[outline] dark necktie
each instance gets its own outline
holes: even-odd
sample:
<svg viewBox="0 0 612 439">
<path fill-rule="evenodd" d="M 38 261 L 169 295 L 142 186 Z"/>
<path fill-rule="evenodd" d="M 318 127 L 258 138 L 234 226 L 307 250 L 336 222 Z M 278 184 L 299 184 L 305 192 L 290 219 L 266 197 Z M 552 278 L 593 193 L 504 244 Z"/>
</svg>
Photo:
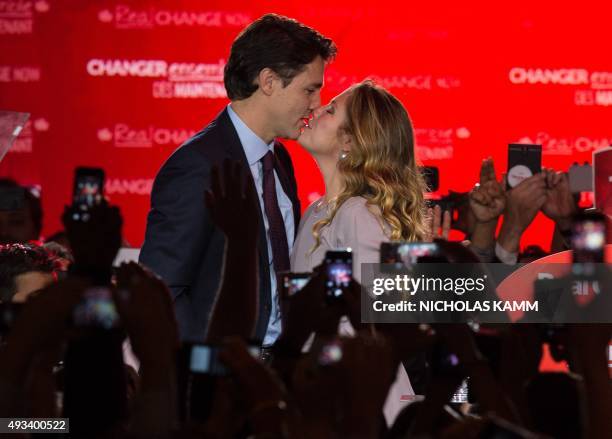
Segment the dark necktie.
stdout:
<svg viewBox="0 0 612 439">
<path fill-rule="evenodd" d="M 263 196 L 265 213 L 268 220 L 269 230 L 269 235 L 272 251 L 274 269 L 277 274 L 283 271 L 288 271 L 290 267 L 288 244 L 284 221 L 279 206 L 276 192 L 275 175 L 274 177 L 275 158 L 272 151 L 268 151 L 262 160 L 263 166 Z"/>
</svg>

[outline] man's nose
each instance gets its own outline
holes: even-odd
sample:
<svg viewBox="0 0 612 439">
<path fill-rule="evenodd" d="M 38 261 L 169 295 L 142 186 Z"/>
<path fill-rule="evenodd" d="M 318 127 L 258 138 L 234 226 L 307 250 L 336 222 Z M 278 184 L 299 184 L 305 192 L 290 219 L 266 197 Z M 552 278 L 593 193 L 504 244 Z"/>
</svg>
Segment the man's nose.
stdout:
<svg viewBox="0 0 612 439">
<path fill-rule="evenodd" d="M 310 108 L 312 113 L 313 112 L 317 110 L 317 109 L 321 107 L 321 101 L 320 92 L 317 92 L 313 98 L 311 102 Z"/>
</svg>

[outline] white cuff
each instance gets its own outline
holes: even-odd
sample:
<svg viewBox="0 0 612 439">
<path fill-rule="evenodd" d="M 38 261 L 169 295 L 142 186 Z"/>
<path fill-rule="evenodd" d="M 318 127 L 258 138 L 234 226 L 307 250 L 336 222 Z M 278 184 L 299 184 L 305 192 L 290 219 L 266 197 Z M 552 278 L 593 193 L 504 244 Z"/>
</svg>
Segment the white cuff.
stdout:
<svg viewBox="0 0 612 439">
<path fill-rule="evenodd" d="M 518 254 L 516 253 L 510 252 L 506 250 L 497 242 L 495 248 L 495 254 L 499 260 L 505 264 L 512 265 L 516 265 L 518 258 Z"/>
</svg>

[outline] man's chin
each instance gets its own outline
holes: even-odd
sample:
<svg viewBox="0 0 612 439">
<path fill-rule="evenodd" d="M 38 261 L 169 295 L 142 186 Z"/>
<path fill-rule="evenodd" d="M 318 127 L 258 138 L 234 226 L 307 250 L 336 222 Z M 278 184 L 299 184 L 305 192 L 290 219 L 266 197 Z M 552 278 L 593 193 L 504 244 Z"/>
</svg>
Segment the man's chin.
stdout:
<svg viewBox="0 0 612 439">
<path fill-rule="evenodd" d="M 302 133 L 300 129 L 297 129 L 291 132 L 286 132 L 282 135 L 278 137 L 283 139 L 295 141 L 299 141 L 299 139 Z"/>
<path fill-rule="evenodd" d="M 302 147 L 307 148 L 308 143 L 308 139 L 309 137 L 307 132 L 308 128 L 304 127 L 299 130 L 299 134 L 297 138 L 295 139 Z"/>
</svg>

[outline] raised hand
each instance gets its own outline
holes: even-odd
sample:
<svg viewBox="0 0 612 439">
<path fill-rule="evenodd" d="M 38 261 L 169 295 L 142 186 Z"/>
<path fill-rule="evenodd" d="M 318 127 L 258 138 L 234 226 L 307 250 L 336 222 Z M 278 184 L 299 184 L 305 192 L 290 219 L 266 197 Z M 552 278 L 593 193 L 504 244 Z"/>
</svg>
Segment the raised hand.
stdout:
<svg viewBox="0 0 612 439">
<path fill-rule="evenodd" d="M 166 433 L 175 426 L 177 413 L 176 374 L 176 355 L 178 347 L 178 332 L 170 294 L 164 283 L 152 273 L 135 263 L 131 262 L 120 266 L 117 272 L 118 289 L 114 290 L 114 299 L 123 325 L 127 332 L 134 352 L 140 361 L 139 373 L 142 379 L 140 394 L 136 399 L 130 429 L 143 437 L 156 437 Z"/>
<path fill-rule="evenodd" d="M 399 361 L 390 343 L 383 337 L 378 337 L 362 332 L 357 337 L 341 339 L 342 353 L 342 359 L 337 365 L 337 388 L 342 399 L 340 403 L 344 411 L 339 428 L 343 437 L 378 437 L 379 418 L 373 415 L 381 413 L 390 388 L 395 378 Z"/>
<path fill-rule="evenodd" d="M 234 380 L 238 381 L 241 393 L 244 395 L 245 401 L 251 410 L 264 403 L 268 403 L 277 404 L 287 399 L 287 395 L 282 383 L 261 363 L 256 360 L 248 351 L 244 342 L 239 337 L 227 337 L 223 343 L 224 347 L 220 354 L 222 360 L 233 373 Z"/>
<path fill-rule="evenodd" d="M 306 341 L 310 334 L 316 330 L 319 324 L 320 317 L 323 312 L 325 306 L 324 291 L 324 275 L 322 271 L 316 272 L 306 285 L 291 297 L 282 300 L 281 306 L 283 329 L 280 337 L 285 344 L 293 350 L 299 352 Z"/>
<path fill-rule="evenodd" d="M 252 337 L 257 317 L 257 302 L 258 298 L 257 287 L 257 250 L 256 245 L 259 229 L 259 217 L 257 196 L 253 185 L 249 177 L 245 178 L 240 163 L 225 160 L 223 164 L 223 176 L 220 175 L 218 167 L 214 166 L 211 171 L 211 188 L 205 192 L 205 201 L 213 221 L 226 235 L 225 262 L 221 285 L 208 325 L 207 338 L 210 342 L 230 335 L 240 335 L 246 338 Z"/>
<path fill-rule="evenodd" d="M 116 305 L 122 322 L 130 338 L 133 350 L 142 363 L 153 364 L 158 364 L 164 361 L 170 361 L 178 347 L 178 333 L 171 296 L 167 287 L 159 277 L 136 263 L 132 262 L 122 264 L 117 270 L 116 276 L 118 289 L 114 293 Z"/>
<path fill-rule="evenodd" d="M 538 173 L 524 180 L 511 190 L 506 192 L 506 209 L 504 215 L 504 220 L 498 238 L 498 242 L 502 248 L 511 253 L 518 253 L 521 236 L 534 219 L 538 212 L 544 204 L 546 200 L 546 175 L 543 173 Z"/>
<path fill-rule="evenodd" d="M 0 412 L 8 416 L 24 416 L 25 395 L 24 390 L 33 377 L 39 372 L 44 372 L 41 368 L 41 364 L 33 365 L 51 350 L 61 346 L 62 341 L 66 335 L 71 314 L 74 308 L 80 301 L 83 293 L 88 286 L 87 282 L 79 278 L 70 278 L 64 281 L 52 284 L 29 298 L 13 327 L 1 354 L 0 363 L 0 386 L 3 390 L 0 394 Z M 52 373 L 49 367 L 48 374 Z M 27 402 L 32 405 L 32 400 Z"/>
<path fill-rule="evenodd" d="M 546 201 L 547 197 L 546 192 L 546 173 L 538 173 L 524 180 L 511 190 L 507 192 L 506 211 L 506 216 L 505 220 L 517 227 L 522 233 L 531 223 Z"/>
<path fill-rule="evenodd" d="M 480 179 L 478 184 L 474 187 L 469 196 L 471 209 L 477 222 L 482 223 L 487 223 L 496 220 L 502 213 L 506 206 L 506 198 L 504 188 L 502 184 L 496 180 L 494 165 L 492 158 L 488 158 L 482 161 L 480 172 Z"/>
<path fill-rule="evenodd" d="M 549 168 L 542 171 L 546 177 L 546 199 L 541 209 L 544 214 L 552 220 L 564 226 L 569 226 L 572 216 L 577 210 L 569 185 L 569 179 L 567 173 L 555 172 Z"/>
<path fill-rule="evenodd" d="M 444 211 L 443 214 L 440 205 L 437 205 L 433 208 L 429 208 L 426 217 L 426 232 L 423 241 L 428 242 L 433 242 L 434 239 L 442 239 L 447 240 L 450 232 L 451 224 L 451 216 L 449 211 Z"/>
<path fill-rule="evenodd" d="M 242 165 L 238 162 L 233 162 L 226 159 L 223 164 L 223 175 L 220 175 L 219 167 L 215 165 L 211 170 L 211 188 L 205 192 L 205 201 L 213 221 L 225 234 L 227 238 L 246 239 L 252 240 L 257 236 L 259 223 L 258 204 L 254 186 L 244 174 Z"/>
</svg>

